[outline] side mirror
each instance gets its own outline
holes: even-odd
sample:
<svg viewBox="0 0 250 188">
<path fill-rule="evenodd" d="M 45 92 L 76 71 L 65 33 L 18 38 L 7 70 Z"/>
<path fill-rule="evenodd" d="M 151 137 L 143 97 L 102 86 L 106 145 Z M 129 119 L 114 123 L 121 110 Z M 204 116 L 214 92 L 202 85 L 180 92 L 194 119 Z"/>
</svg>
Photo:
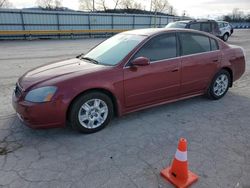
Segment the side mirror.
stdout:
<svg viewBox="0 0 250 188">
<path fill-rule="evenodd" d="M 137 58 L 133 60 L 132 59 L 132 63 L 131 61 L 132 65 L 137 66 L 145 66 L 150 64 L 150 60 L 148 58 L 144 57 L 139 57 Z"/>
<path fill-rule="evenodd" d="M 79 58 L 83 56 L 84 55 L 86 54 L 84 53 L 82 53 L 78 55 L 77 54 L 76 58 Z"/>
</svg>

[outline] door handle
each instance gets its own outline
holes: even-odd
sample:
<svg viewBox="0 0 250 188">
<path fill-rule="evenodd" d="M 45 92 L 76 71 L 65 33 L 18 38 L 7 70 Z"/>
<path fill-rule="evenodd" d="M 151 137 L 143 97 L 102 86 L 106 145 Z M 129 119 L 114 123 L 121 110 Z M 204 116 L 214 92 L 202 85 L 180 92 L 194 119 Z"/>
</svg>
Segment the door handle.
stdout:
<svg viewBox="0 0 250 188">
<path fill-rule="evenodd" d="M 214 59 L 213 62 L 218 62 L 218 59 Z"/>
<path fill-rule="evenodd" d="M 176 72 L 180 69 L 174 69 L 170 72 Z"/>
</svg>

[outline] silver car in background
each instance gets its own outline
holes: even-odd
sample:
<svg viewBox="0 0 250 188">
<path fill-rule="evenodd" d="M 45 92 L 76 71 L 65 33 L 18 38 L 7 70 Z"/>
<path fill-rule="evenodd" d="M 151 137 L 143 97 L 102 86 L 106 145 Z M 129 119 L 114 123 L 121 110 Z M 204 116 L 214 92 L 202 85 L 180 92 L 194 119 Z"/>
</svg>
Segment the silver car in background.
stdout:
<svg viewBox="0 0 250 188">
<path fill-rule="evenodd" d="M 181 28 L 192 29 L 209 33 L 214 35 L 220 38 L 220 32 L 218 24 L 215 20 L 205 19 L 197 19 L 195 20 L 185 20 L 168 23 L 168 25 L 164 27 L 167 28 Z"/>
<path fill-rule="evenodd" d="M 232 32 L 232 30 L 231 32 L 232 28 L 231 26 L 228 22 L 222 21 L 217 21 L 219 27 L 220 33 L 220 37 L 223 41 L 227 41 L 230 36 L 231 36 Z"/>
</svg>

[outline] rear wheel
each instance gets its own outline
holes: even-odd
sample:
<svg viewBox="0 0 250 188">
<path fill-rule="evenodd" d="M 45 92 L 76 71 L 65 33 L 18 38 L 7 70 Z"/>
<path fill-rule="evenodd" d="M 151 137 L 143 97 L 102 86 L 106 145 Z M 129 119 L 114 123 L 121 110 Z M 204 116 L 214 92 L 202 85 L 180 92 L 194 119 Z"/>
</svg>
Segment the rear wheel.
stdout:
<svg viewBox="0 0 250 188">
<path fill-rule="evenodd" d="M 209 87 L 207 92 L 207 96 L 211 99 L 216 100 L 221 98 L 226 94 L 228 90 L 230 85 L 231 79 L 229 72 L 225 70 L 222 70 L 216 74 L 213 79 Z"/>
<path fill-rule="evenodd" d="M 105 127 L 110 121 L 112 119 L 113 115 L 113 105 L 111 99 L 106 95 L 102 93 L 96 92 L 92 92 L 83 95 L 77 98 L 74 102 L 71 107 L 70 114 L 70 122 L 73 128 L 74 128 L 83 133 L 93 133 L 98 131 Z"/>
<path fill-rule="evenodd" d="M 227 42 L 226 41 L 228 40 L 229 36 L 228 32 L 227 34 L 226 32 L 223 36 L 222 40 L 223 38 L 223 41 Z"/>
</svg>

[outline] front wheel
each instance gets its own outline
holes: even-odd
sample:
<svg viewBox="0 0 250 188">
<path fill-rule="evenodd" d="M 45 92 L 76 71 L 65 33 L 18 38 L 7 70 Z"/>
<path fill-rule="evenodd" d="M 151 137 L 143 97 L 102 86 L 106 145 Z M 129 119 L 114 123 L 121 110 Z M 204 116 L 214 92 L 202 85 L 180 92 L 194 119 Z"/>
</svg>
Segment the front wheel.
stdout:
<svg viewBox="0 0 250 188">
<path fill-rule="evenodd" d="M 72 127 L 83 133 L 93 133 L 98 131 L 102 129 L 109 123 L 113 116 L 113 105 L 111 99 L 105 94 L 97 92 L 92 92 L 83 95 L 77 98 L 74 102 L 71 107 L 70 114 L 70 123 Z"/>
<path fill-rule="evenodd" d="M 216 100 L 222 98 L 227 92 L 228 91 L 231 80 L 231 78 L 229 72 L 225 70 L 222 70 L 216 74 L 213 79 L 209 87 L 207 92 L 207 96 L 211 99 Z"/>
</svg>

